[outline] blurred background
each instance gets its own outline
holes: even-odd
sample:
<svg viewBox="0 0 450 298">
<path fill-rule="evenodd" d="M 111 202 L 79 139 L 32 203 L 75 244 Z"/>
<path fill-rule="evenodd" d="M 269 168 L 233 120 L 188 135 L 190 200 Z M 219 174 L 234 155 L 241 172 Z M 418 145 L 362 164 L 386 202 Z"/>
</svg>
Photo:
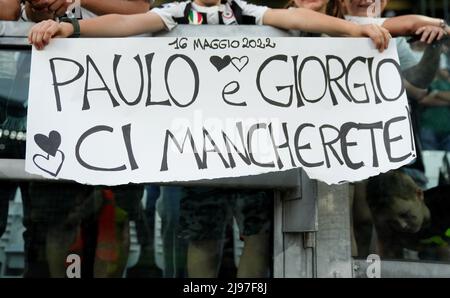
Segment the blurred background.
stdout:
<svg viewBox="0 0 450 298">
<path fill-rule="evenodd" d="M 431 16 L 444 18 L 448 20 L 449 14 L 449 8 L 450 0 L 390 0 L 385 14 L 394 15 L 413 13 L 426 15 Z M 248 0 L 248 2 L 265 5 L 276 8 L 283 7 L 287 4 L 288 0 Z M 172 2 L 172 0 L 156 0 L 157 5 L 168 2 Z"/>
</svg>

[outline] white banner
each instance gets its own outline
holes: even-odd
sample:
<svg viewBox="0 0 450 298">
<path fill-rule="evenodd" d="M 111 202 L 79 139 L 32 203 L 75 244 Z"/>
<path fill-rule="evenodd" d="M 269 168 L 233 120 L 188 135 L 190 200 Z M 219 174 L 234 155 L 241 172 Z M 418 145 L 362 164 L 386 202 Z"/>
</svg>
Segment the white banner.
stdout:
<svg viewBox="0 0 450 298">
<path fill-rule="evenodd" d="M 309 176 L 331 184 L 360 180 L 410 163 L 416 156 L 408 104 L 399 68 L 395 42 L 381 55 L 368 39 L 310 38 L 247 38 L 225 39 L 203 38 L 118 38 L 114 39 L 56 39 L 43 51 L 33 50 L 29 99 L 26 163 L 26 171 L 47 177 L 70 179 L 83 183 L 112 185 L 129 183 L 182 181 L 253 175 L 302 167 Z"/>
</svg>

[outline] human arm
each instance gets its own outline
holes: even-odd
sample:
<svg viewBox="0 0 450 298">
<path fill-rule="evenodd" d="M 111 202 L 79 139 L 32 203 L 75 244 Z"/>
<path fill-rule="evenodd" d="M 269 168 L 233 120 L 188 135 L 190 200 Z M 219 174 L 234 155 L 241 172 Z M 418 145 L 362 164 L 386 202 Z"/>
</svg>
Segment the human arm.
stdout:
<svg viewBox="0 0 450 298">
<path fill-rule="evenodd" d="M 416 87 L 426 89 L 431 84 L 434 79 L 439 68 L 440 59 L 441 53 L 441 46 L 428 45 L 426 48 L 422 57 L 418 64 L 403 71 L 404 78 L 411 84 Z"/>
<path fill-rule="evenodd" d="M 398 16 L 386 19 L 387 20 L 383 23 L 383 27 L 390 31 L 393 36 L 399 36 L 412 35 L 416 34 L 417 30 L 425 26 L 441 27 L 442 23 L 442 19 L 433 18 L 425 16 L 419 15 L 404 15 L 402 16 Z M 450 29 L 447 25 L 446 28 L 443 28 L 447 34 L 450 34 Z"/>
<path fill-rule="evenodd" d="M 107 0 L 109 1 L 101 0 L 81 0 L 80 3 L 81 7 L 89 10 L 98 15 L 111 14 L 135 14 L 147 12 L 150 8 L 149 0 Z M 64 0 L 28 0 L 25 6 L 27 17 L 32 21 L 37 22 L 61 16 L 65 14 L 68 8 L 73 2 L 74 0 L 70 1 Z"/>
<path fill-rule="evenodd" d="M 382 26 L 388 30 L 394 36 L 403 36 L 422 35 L 421 41 L 429 43 L 433 42 L 435 39 L 439 40 L 445 35 L 450 34 L 450 27 L 441 19 L 433 18 L 425 16 L 417 15 L 403 15 L 405 16 L 400 16 L 389 18 L 385 20 Z"/>
<path fill-rule="evenodd" d="M 0 13 L 0 20 L 14 21 L 18 19 L 20 15 L 20 4 L 19 0 L 0 0 L 0 8 L 1 6 Z"/>
<path fill-rule="evenodd" d="M 81 36 L 88 37 L 122 37 L 136 35 L 151 32 L 157 32 L 166 28 L 161 18 L 156 13 L 150 12 L 141 14 L 127 15 L 112 14 L 79 21 Z M 37 49 L 41 49 L 47 45 L 53 37 L 68 37 L 73 34 L 74 29 L 71 23 L 59 23 L 54 21 L 48 20 L 35 25 L 30 31 L 28 37 L 30 43 L 35 45 Z"/>
<path fill-rule="evenodd" d="M 101 0 L 81 0 L 81 7 L 85 8 L 97 15 L 112 14 L 133 14 L 144 13 L 150 10 L 150 5 L 149 0 L 107 0 L 109 1 Z"/>
<path fill-rule="evenodd" d="M 420 104 L 424 106 L 450 106 L 450 91 L 444 91 L 434 90 L 430 92 L 430 89 L 417 88 L 409 83 L 408 81 L 404 80 L 404 84 L 408 98 L 416 101 Z"/>
<path fill-rule="evenodd" d="M 348 21 L 318 13 L 311 10 L 299 8 L 293 9 L 268 9 L 265 13 L 263 19 L 263 24 L 272 26 L 288 30 L 299 30 L 314 33 L 324 33 L 333 36 L 360 37 L 370 37 L 373 41 L 378 49 L 383 50 L 389 45 L 390 34 L 387 30 L 376 25 L 358 25 Z"/>
<path fill-rule="evenodd" d="M 420 104 L 426 106 L 450 106 L 450 91 L 432 91 L 431 93 L 424 97 L 420 100 Z"/>
<path fill-rule="evenodd" d="M 420 88 L 413 85 L 407 80 L 405 79 L 403 79 L 403 81 L 406 92 L 408 99 L 410 99 L 418 102 L 427 96 L 427 88 Z"/>
<path fill-rule="evenodd" d="M 450 74 L 448 70 L 446 69 L 442 69 L 438 70 L 438 76 L 442 79 L 450 81 Z"/>
</svg>

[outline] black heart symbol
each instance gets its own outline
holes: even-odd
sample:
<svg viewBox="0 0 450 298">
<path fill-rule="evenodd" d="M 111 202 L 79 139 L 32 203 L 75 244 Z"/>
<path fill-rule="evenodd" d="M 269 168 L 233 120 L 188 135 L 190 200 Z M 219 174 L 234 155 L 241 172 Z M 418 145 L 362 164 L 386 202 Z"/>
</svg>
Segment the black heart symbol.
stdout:
<svg viewBox="0 0 450 298">
<path fill-rule="evenodd" d="M 54 130 L 50 132 L 48 138 L 46 135 L 40 134 L 35 134 L 34 139 L 37 145 L 45 152 L 54 157 L 61 143 L 61 138 L 60 134 L 56 131 L 54 131 Z"/>
<path fill-rule="evenodd" d="M 47 169 L 41 166 L 40 166 L 38 161 L 35 160 L 38 158 L 42 158 L 48 161 L 50 160 L 50 155 L 46 156 L 39 154 L 35 154 L 33 157 L 33 162 L 38 168 L 54 177 L 56 177 L 59 173 L 61 169 L 65 159 L 65 156 L 63 152 L 59 150 L 58 151 L 62 153 L 61 154 L 62 157 L 61 162 L 55 172 L 50 171 L 52 170 L 47 170 Z"/>
<path fill-rule="evenodd" d="M 218 72 L 219 72 L 230 64 L 231 60 L 231 56 L 227 55 L 222 58 L 218 56 L 212 56 L 210 57 L 210 61 L 216 68 Z"/>
<path fill-rule="evenodd" d="M 236 57 L 233 57 L 231 61 L 231 62 L 238 71 L 241 72 L 241 70 L 245 68 L 245 67 L 249 62 L 249 58 L 246 56 L 244 56 L 240 58 Z"/>
</svg>

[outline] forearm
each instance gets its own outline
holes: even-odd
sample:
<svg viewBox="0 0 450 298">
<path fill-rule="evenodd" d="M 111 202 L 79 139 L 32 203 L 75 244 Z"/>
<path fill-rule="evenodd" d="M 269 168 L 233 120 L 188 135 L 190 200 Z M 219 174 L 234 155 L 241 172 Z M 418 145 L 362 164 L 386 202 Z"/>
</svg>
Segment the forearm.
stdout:
<svg viewBox="0 0 450 298">
<path fill-rule="evenodd" d="M 383 27 L 389 30 L 390 34 L 394 36 L 404 36 L 415 35 L 415 32 L 421 27 L 430 25 L 439 27 L 442 23 L 442 19 L 433 18 L 425 16 L 419 15 L 406 15 L 402 16 L 393 17 L 388 19 L 383 23 Z M 450 30 L 447 25 L 446 31 L 450 34 Z"/>
<path fill-rule="evenodd" d="M 403 79 L 403 82 L 405 87 L 406 93 L 408 98 L 416 101 L 420 101 L 427 96 L 427 91 L 429 91 L 425 88 L 419 88 L 415 86 L 414 86 L 405 79 Z"/>
<path fill-rule="evenodd" d="M 279 9 L 272 9 L 266 12 L 264 19 L 264 24 L 278 27 L 284 29 L 300 30 L 305 32 L 318 33 L 324 33 L 331 36 L 359 36 L 360 32 L 360 27 L 357 25 L 347 21 L 329 16 L 311 10 L 298 8 L 296 9 L 291 9 L 287 10 Z"/>
<path fill-rule="evenodd" d="M 436 96 L 437 98 L 442 101 L 448 103 L 446 104 L 450 104 L 450 91 L 441 91 L 436 94 Z"/>
<path fill-rule="evenodd" d="M 427 96 L 423 98 L 420 102 L 421 105 L 426 106 L 449 106 L 450 104 L 450 92 L 445 91 L 445 92 L 440 91 L 438 92 L 433 92 Z"/>
<path fill-rule="evenodd" d="M 19 0 L 9 1 L 4 0 L 0 0 L 0 8 L 1 6 L 0 13 L 0 20 L 14 21 L 18 19 L 20 15 L 20 5 Z"/>
<path fill-rule="evenodd" d="M 441 79 L 446 80 L 450 80 L 450 74 L 447 69 L 441 69 L 438 71 L 438 75 Z"/>
<path fill-rule="evenodd" d="M 81 6 L 89 10 L 98 15 L 111 14 L 132 14 L 143 13 L 147 12 L 150 8 L 149 2 L 145 0 L 107 0 L 109 1 L 101 0 L 81 0 Z"/>
<path fill-rule="evenodd" d="M 82 37 L 122 37 L 136 35 L 151 32 L 161 31 L 164 27 L 162 20 L 156 14 L 150 13 L 145 13 L 143 14 L 127 15 L 111 14 L 98 17 L 79 21 L 80 25 L 80 32 Z"/>
<path fill-rule="evenodd" d="M 419 88 L 427 88 L 431 83 L 435 77 L 437 72 L 439 68 L 439 64 L 440 60 L 441 50 L 440 46 L 427 46 L 427 47 L 422 58 L 418 64 L 404 71 L 404 76 L 407 81 L 413 85 Z"/>
</svg>

